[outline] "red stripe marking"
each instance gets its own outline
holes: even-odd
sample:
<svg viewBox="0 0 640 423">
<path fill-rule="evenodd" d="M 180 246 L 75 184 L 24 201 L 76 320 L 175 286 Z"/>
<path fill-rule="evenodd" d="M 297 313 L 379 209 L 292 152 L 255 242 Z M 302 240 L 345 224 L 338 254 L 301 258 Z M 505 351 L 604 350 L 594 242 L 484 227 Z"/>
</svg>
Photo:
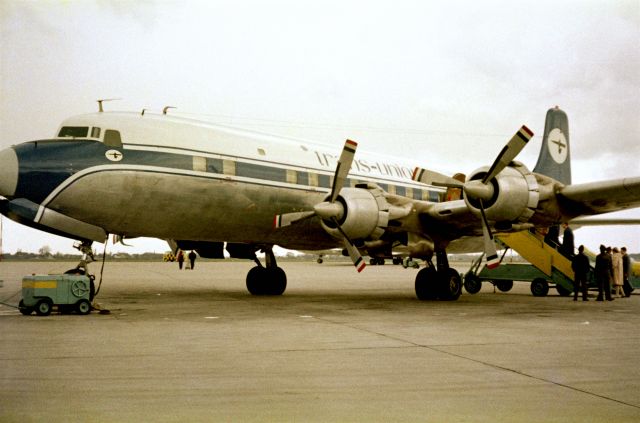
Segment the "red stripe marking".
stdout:
<svg viewBox="0 0 640 423">
<path fill-rule="evenodd" d="M 354 147 L 354 148 L 357 147 L 357 142 L 347 139 L 345 144 L 348 144 Z"/>
<path fill-rule="evenodd" d="M 414 170 L 412 174 L 412 180 L 414 180 L 415 182 L 416 178 L 416 173 L 417 173 L 419 168 L 417 167 L 415 168 L 414 169 Z"/>
<path fill-rule="evenodd" d="M 534 134 L 529 128 L 524 125 L 523 125 L 521 129 L 525 131 L 529 136 L 530 137 L 532 137 Z"/>
<path fill-rule="evenodd" d="M 275 215 L 274 220 L 273 227 L 275 228 L 279 228 L 280 226 L 280 215 Z"/>
<path fill-rule="evenodd" d="M 495 268 L 499 266 L 500 262 L 497 257 L 498 256 L 493 255 L 487 258 L 487 268 L 491 269 Z"/>
</svg>

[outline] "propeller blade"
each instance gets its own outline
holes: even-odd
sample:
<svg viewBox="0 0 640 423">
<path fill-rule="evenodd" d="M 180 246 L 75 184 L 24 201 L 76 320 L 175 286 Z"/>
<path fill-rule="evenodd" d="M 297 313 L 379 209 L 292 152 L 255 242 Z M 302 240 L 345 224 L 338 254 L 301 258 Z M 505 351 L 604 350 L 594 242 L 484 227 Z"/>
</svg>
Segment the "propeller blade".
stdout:
<svg viewBox="0 0 640 423">
<path fill-rule="evenodd" d="M 334 223 L 341 234 L 343 238 L 343 242 L 348 253 L 357 271 L 360 272 L 366 267 L 366 264 L 357 248 L 342 229 L 337 219 L 332 217 L 333 224 Z"/>
<path fill-rule="evenodd" d="M 299 212 L 287 213 L 275 216 L 273 224 L 274 229 L 276 229 L 287 226 L 315 215 L 315 211 L 308 211 L 304 212 Z"/>
<path fill-rule="evenodd" d="M 344 243 L 346 249 L 353 263 L 356 268 L 357 272 L 362 272 L 366 266 L 366 264 L 359 251 L 351 242 L 351 241 L 345 238 Z"/>
<path fill-rule="evenodd" d="M 463 183 L 459 182 L 454 183 L 438 182 L 434 182 L 429 185 L 431 185 L 441 187 L 451 188 L 460 189 L 464 189 L 465 185 Z"/>
<path fill-rule="evenodd" d="M 499 154 L 481 183 L 485 184 L 492 179 L 504 169 L 521 151 L 532 137 L 534 133 L 524 125 L 520 129 L 511 139 Z"/>
<path fill-rule="evenodd" d="M 496 268 L 499 264 L 499 261 L 496 247 L 495 242 L 487 221 L 482 200 L 480 200 L 480 208 L 482 220 L 482 226 L 484 242 L 484 250 L 486 257 L 487 263 L 487 267 L 490 269 Z"/>
<path fill-rule="evenodd" d="M 433 171 L 418 167 L 416 167 L 412 175 L 412 180 L 418 182 L 429 185 L 449 187 L 462 188 L 462 184 L 457 180 L 453 178 L 438 172 Z"/>
<path fill-rule="evenodd" d="M 346 140 L 344 147 L 338 162 L 334 176 L 334 179 L 331 194 L 329 198 L 329 202 L 332 203 L 336 200 L 350 170 L 357 147 L 357 142 L 350 140 Z"/>
</svg>

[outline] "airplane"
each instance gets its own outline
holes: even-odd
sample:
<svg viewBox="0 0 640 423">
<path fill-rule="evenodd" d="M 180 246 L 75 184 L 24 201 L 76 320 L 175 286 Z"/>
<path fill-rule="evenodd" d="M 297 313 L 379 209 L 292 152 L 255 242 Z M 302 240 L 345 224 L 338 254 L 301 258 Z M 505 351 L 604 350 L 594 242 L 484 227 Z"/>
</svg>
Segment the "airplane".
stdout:
<svg viewBox="0 0 640 423">
<path fill-rule="evenodd" d="M 277 265 L 273 246 L 294 250 L 344 249 L 359 272 L 366 267 L 362 255 L 389 257 L 394 250 L 426 262 L 415 278 L 415 292 L 420 300 L 457 300 L 463 287 L 459 273 L 449 267 L 447 253 L 485 252 L 489 266 L 498 264 L 494 234 L 542 228 L 583 217 L 640 206 L 640 176 L 572 185 L 568 120 L 566 113 L 556 106 L 547 112 L 541 150 L 533 172 L 515 158 L 534 134 L 523 125 L 497 156 L 493 164 L 453 177 L 418 167 L 412 162 L 381 155 L 356 154 L 358 143 L 347 139 L 339 156 L 325 145 L 199 121 L 161 113 L 105 112 L 99 100 L 99 112 L 66 118 L 54 137 L 22 143 L 0 151 L 0 213 L 33 228 L 80 241 L 84 252 L 95 242 L 106 242 L 110 233 L 120 238 L 151 237 L 168 240 L 174 248 L 197 251 L 204 258 L 224 258 L 225 247 L 231 257 L 253 260 L 256 264 L 246 275 L 246 287 L 252 295 L 283 295 L 287 284 L 286 273 Z M 264 265 L 255 253 L 264 252 Z"/>
</svg>

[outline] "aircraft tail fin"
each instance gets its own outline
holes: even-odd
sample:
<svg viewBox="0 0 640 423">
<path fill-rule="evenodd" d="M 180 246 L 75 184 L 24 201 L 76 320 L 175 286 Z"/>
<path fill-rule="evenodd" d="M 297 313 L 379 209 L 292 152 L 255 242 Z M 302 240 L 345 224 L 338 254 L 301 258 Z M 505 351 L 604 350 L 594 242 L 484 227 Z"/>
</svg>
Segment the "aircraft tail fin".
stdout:
<svg viewBox="0 0 640 423">
<path fill-rule="evenodd" d="M 566 113 L 557 107 L 549 109 L 546 116 L 545 125 L 541 149 L 536 166 L 533 171 L 550 177 L 566 185 L 571 185 L 571 179 L 570 150 L 568 119 Z"/>
</svg>

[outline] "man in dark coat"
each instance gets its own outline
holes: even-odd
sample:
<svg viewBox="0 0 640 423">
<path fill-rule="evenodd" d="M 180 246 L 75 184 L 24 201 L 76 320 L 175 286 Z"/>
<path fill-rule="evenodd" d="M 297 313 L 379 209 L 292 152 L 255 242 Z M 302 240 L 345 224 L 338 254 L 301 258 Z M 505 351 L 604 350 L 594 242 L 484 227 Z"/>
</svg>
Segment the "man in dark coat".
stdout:
<svg viewBox="0 0 640 423">
<path fill-rule="evenodd" d="M 188 257 L 190 262 L 190 267 L 192 271 L 194 268 L 196 257 L 197 257 L 195 252 L 193 250 L 189 253 Z"/>
<path fill-rule="evenodd" d="M 596 257 L 595 272 L 598 289 L 598 296 L 596 301 L 603 301 L 603 293 L 608 301 L 613 301 L 611 294 L 611 289 L 610 282 L 613 277 L 613 272 L 612 259 L 610 255 L 606 253 L 606 247 L 603 245 L 600 246 L 600 253 Z"/>
<path fill-rule="evenodd" d="M 559 239 L 559 225 L 554 225 L 549 227 L 547 233 L 544 238 L 544 241 L 555 249 L 559 249 L 558 248 L 560 244 Z"/>
<path fill-rule="evenodd" d="M 582 301 L 588 301 L 587 294 L 587 277 L 590 270 L 590 265 L 588 257 L 584 253 L 584 246 L 580 245 L 578 249 L 578 254 L 573 257 L 572 262 L 572 268 L 574 272 L 574 301 L 577 301 L 579 291 L 582 291 Z"/>
<path fill-rule="evenodd" d="M 564 228 L 563 239 L 562 243 L 561 252 L 565 257 L 570 258 L 574 256 L 574 237 L 572 229 L 568 225 L 564 224 Z"/>
<path fill-rule="evenodd" d="M 630 278 L 631 266 L 630 257 L 628 256 L 626 247 L 622 247 L 621 250 L 622 254 L 623 270 L 623 289 L 626 297 L 630 297 L 632 289 L 629 279 Z"/>
</svg>

